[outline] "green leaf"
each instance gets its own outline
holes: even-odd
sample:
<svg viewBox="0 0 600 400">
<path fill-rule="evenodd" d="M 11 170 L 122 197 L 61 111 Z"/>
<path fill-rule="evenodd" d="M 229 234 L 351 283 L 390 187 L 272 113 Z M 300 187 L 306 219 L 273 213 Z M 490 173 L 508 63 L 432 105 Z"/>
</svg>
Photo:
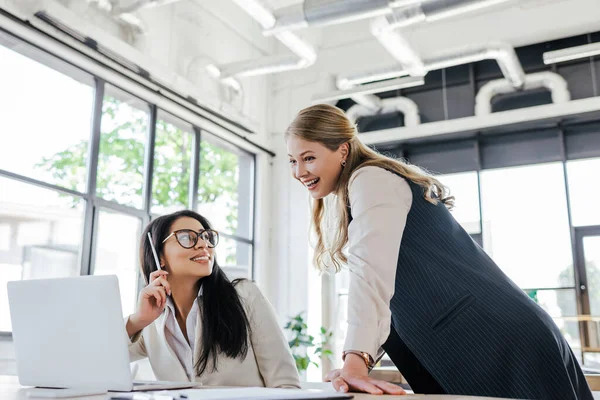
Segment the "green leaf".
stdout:
<svg viewBox="0 0 600 400">
<path fill-rule="evenodd" d="M 132 107 L 127 103 L 105 95 L 102 106 L 102 121 L 98 165 L 97 192 L 100 196 L 127 204 L 133 198 L 142 196 L 144 164 L 149 117 L 146 112 Z M 153 186 L 152 200 L 153 204 L 165 207 L 175 206 L 184 208 L 188 205 L 193 147 L 193 135 L 189 132 L 185 132 L 174 125 L 158 119 L 156 126 Z M 237 228 L 238 176 L 238 155 L 202 140 L 200 152 L 200 176 L 198 192 L 198 202 L 203 203 L 219 201 L 227 203 L 229 212 L 226 218 L 230 230 L 234 232 Z M 88 147 L 88 140 L 83 140 L 49 157 L 45 157 L 34 167 L 50 172 L 54 184 L 75 190 L 81 190 L 80 186 L 85 179 Z M 232 256 L 225 263 L 234 263 L 236 257 Z M 72 206 L 77 206 L 78 200 Z"/>
</svg>

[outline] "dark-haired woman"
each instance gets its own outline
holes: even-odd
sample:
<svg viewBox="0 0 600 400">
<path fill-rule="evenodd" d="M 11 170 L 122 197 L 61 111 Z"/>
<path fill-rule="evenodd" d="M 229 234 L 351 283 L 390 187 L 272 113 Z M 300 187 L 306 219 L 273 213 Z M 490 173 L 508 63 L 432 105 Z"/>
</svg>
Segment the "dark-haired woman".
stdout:
<svg viewBox="0 0 600 400">
<path fill-rule="evenodd" d="M 131 341 L 129 352 L 132 361 L 148 357 L 157 380 L 200 382 L 205 385 L 232 386 L 299 387 L 299 377 L 288 345 L 278 324 L 273 308 L 253 282 L 246 280 L 230 281 L 216 263 L 215 250 L 219 236 L 204 217 L 192 211 L 181 211 L 154 219 L 145 229 L 140 244 L 140 263 L 148 285 L 140 292 L 137 311 L 128 318 L 126 328 Z M 148 233 L 156 250 L 161 269 L 157 269 Z"/>
</svg>

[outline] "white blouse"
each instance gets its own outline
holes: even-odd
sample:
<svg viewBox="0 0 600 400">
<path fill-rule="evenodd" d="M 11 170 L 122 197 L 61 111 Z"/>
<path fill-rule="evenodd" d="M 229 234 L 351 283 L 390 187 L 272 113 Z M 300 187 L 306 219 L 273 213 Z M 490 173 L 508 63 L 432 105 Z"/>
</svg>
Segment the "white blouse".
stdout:
<svg viewBox="0 0 600 400">
<path fill-rule="evenodd" d="M 388 338 L 391 321 L 390 302 L 394 292 L 397 263 L 403 233 L 412 201 L 412 192 L 406 180 L 384 169 L 372 166 L 357 169 L 353 174 L 349 184 L 349 198 L 352 217 L 348 233 L 348 267 L 350 271 L 350 282 L 348 298 L 348 332 L 343 350 L 354 350 L 368 352 L 375 360 L 380 348 Z"/>
<path fill-rule="evenodd" d="M 192 342 L 193 355 L 192 359 L 185 346 L 173 345 L 172 339 L 181 333 L 168 308 L 152 323 L 132 337 L 129 347 L 130 362 L 144 358 L 148 358 L 157 379 L 164 381 L 200 382 L 204 385 L 213 386 L 276 387 L 300 388 L 298 373 L 288 343 L 279 325 L 273 307 L 252 281 L 241 281 L 235 287 L 241 299 L 250 324 L 248 335 L 248 352 L 245 358 L 231 358 L 222 353 L 217 354 L 218 370 L 213 371 L 214 364 L 210 362 L 206 371 L 199 377 L 189 369 L 198 361 L 202 347 L 202 325 L 198 309 L 196 307 L 195 328 L 193 320 L 188 316 L 187 324 L 188 336 Z M 166 327 L 170 320 L 176 324 L 171 329 Z M 181 336 L 179 342 L 186 340 Z"/>
<path fill-rule="evenodd" d="M 186 319 L 186 329 L 189 341 L 187 341 L 179 325 L 176 320 L 176 314 L 175 305 L 171 297 L 167 296 L 165 311 L 165 338 L 173 350 L 179 361 L 184 368 L 190 380 L 194 377 L 193 356 L 195 349 L 195 345 L 196 341 L 195 334 L 199 313 L 199 307 L 198 302 L 202 294 L 202 285 L 198 294 Z"/>
</svg>

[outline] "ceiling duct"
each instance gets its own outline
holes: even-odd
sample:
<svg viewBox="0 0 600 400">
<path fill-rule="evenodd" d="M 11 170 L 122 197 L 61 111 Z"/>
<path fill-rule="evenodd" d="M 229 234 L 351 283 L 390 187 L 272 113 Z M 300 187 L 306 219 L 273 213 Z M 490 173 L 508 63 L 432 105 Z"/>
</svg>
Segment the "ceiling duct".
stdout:
<svg viewBox="0 0 600 400">
<path fill-rule="evenodd" d="M 401 112 L 404 117 L 404 127 L 410 127 L 415 126 L 420 124 L 420 119 L 418 107 L 415 102 L 410 99 L 403 97 L 396 97 L 394 98 L 389 98 L 381 100 L 381 107 L 378 113 L 381 114 L 385 114 L 395 112 Z M 354 122 L 358 120 L 361 117 L 373 115 L 373 113 L 366 107 L 358 104 L 349 108 L 346 112 L 349 119 Z"/>
<path fill-rule="evenodd" d="M 571 98 L 566 80 L 557 73 L 549 72 L 542 72 L 529 74 L 525 76 L 525 81 L 522 90 L 531 90 L 539 88 L 546 88 L 551 92 L 552 102 L 558 104 L 569 102 Z M 480 88 L 475 99 L 475 116 L 488 115 L 492 113 L 492 100 L 496 95 L 516 92 L 514 86 L 504 79 L 499 79 L 488 82 Z"/>
<path fill-rule="evenodd" d="M 308 27 L 313 27 L 345 23 L 358 20 L 371 18 L 382 15 L 389 14 L 394 8 L 408 6 L 419 2 L 422 0 L 305 0 L 300 7 L 290 7 L 289 11 L 279 16 L 272 27 L 265 29 L 264 35 L 272 35 L 286 31 L 290 31 L 302 29 Z"/>
<path fill-rule="evenodd" d="M 226 85 L 233 77 L 254 76 L 269 74 L 306 68 L 314 64 L 317 58 L 316 53 L 312 46 L 301 39 L 293 33 L 289 32 L 282 32 L 274 35 L 278 40 L 295 54 L 289 55 L 279 55 L 267 57 L 221 65 L 210 64 L 206 69 L 215 77 L 219 79 Z M 233 0 L 236 4 L 244 10 L 264 28 L 272 27 L 276 20 L 272 12 L 262 5 L 261 1 L 255 0 Z"/>
</svg>

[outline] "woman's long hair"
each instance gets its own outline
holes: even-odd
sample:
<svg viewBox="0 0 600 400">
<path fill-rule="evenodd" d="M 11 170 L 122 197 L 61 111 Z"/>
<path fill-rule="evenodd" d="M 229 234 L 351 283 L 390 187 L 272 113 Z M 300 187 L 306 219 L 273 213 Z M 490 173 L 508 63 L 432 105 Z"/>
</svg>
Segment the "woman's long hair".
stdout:
<svg viewBox="0 0 600 400">
<path fill-rule="evenodd" d="M 194 367 L 197 376 L 203 374 L 210 364 L 213 372 L 217 370 L 217 358 L 220 353 L 232 358 L 245 358 L 248 351 L 248 339 L 250 332 L 249 321 L 235 286 L 240 280 L 230 281 L 219 266 L 215 257 L 212 273 L 206 277 L 202 278 L 202 295 L 199 303 L 202 328 L 202 341 L 200 357 Z M 184 210 L 156 218 L 148 224 L 140 240 L 140 264 L 147 284 L 150 274 L 157 269 L 147 235 L 149 231 L 159 257 L 162 253 L 165 245 L 161 242 L 170 234 L 171 227 L 176 220 L 183 217 L 193 218 L 200 222 L 205 229 L 210 229 L 211 225 L 206 218 L 193 211 Z"/>
<path fill-rule="evenodd" d="M 324 239 L 324 216 L 326 212 L 325 199 L 316 199 L 313 204 L 312 223 L 316 236 L 316 242 L 314 254 L 314 264 L 320 270 L 325 270 L 332 266 L 338 271 L 348 261 L 343 251 L 348 239 L 349 210 L 348 189 L 351 176 L 359 167 L 374 166 L 398 173 L 405 178 L 423 187 L 424 198 L 431 203 L 436 204 L 440 201 L 448 208 L 453 208 L 453 198 L 449 194 L 448 189 L 435 178 L 420 168 L 402 161 L 383 156 L 362 143 L 358 137 L 355 124 L 349 120 L 341 109 L 327 104 L 319 104 L 301 110 L 284 133 L 286 141 L 292 135 L 308 141 L 320 143 L 331 151 L 336 151 L 342 145 L 347 143 L 349 148 L 345 166 L 341 172 L 334 193 L 337 198 L 335 211 L 338 221 L 336 232 L 330 244 L 326 244 Z"/>
</svg>

